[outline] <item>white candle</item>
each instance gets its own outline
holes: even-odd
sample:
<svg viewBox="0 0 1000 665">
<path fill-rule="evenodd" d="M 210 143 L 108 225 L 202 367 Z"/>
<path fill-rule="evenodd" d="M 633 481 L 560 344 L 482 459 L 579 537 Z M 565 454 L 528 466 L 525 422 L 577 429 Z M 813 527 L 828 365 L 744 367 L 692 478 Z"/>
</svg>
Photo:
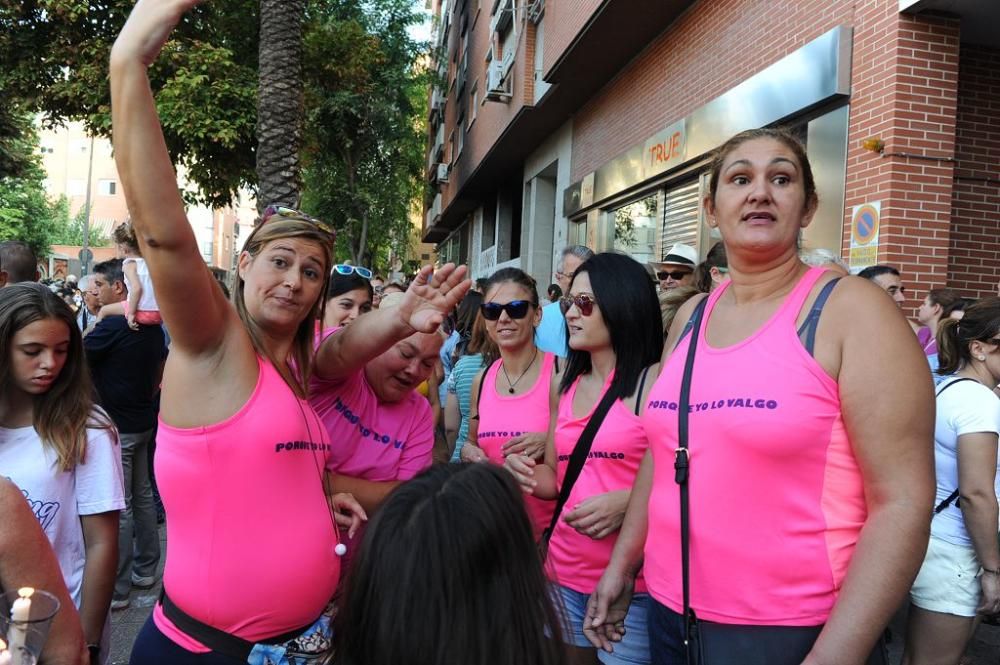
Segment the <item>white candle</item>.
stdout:
<svg viewBox="0 0 1000 665">
<path fill-rule="evenodd" d="M 26 643 L 27 623 L 30 619 L 31 603 L 31 597 L 35 590 L 27 586 L 18 590 L 19 597 L 12 603 L 11 614 L 11 625 L 8 633 L 9 649 L 14 665 L 20 665 L 24 648 Z"/>
</svg>

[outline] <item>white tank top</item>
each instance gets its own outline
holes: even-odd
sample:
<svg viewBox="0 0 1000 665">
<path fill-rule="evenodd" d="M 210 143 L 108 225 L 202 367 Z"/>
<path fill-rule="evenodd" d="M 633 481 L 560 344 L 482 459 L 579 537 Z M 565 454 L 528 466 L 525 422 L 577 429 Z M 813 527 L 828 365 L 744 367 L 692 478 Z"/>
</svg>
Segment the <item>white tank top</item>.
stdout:
<svg viewBox="0 0 1000 665">
<path fill-rule="evenodd" d="M 123 262 L 123 267 L 131 262 L 136 264 L 139 282 L 142 288 L 142 293 L 137 307 L 138 311 L 159 311 L 149 271 L 144 259 L 140 258 L 126 258 Z M 128 290 L 132 292 L 134 286 L 126 272 L 125 274 L 125 283 Z"/>
</svg>

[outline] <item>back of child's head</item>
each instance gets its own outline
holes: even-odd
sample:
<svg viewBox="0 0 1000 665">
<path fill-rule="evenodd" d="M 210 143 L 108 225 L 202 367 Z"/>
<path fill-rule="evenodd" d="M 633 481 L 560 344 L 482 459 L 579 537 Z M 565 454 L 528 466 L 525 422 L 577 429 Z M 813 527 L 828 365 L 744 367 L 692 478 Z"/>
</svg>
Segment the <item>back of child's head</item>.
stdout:
<svg viewBox="0 0 1000 665">
<path fill-rule="evenodd" d="M 112 232 L 112 239 L 116 244 L 124 247 L 136 254 L 140 253 L 139 245 L 135 230 L 130 220 L 126 218 L 126 221 L 114 228 Z"/>
<path fill-rule="evenodd" d="M 559 620 L 552 604 L 521 493 L 508 472 L 489 464 L 451 465 L 436 465 L 395 490 L 369 525 L 351 571 L 337 621 L 335 663 L 342 665 L 442 665 L 449 662 L 467 665 L 561 665 L 568 662 L 560 637 Z"/>
</svg>

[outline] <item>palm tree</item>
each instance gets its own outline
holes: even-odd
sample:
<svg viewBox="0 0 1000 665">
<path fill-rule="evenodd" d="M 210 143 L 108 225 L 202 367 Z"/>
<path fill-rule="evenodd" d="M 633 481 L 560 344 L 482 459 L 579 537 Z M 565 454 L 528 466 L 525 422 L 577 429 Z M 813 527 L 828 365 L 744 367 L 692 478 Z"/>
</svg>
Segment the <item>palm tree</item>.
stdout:
<svg viewBox="0 0 1000 665">
<path fill-rule="evenodd" d="M 257 141 L 258 208 L 262 210 L 268 203 L 279 202 L 293 206 L 298 206 L 301 188 L 299 154 L 302 136 L 303 108 L 302 59 L 306 0 L 260 0 L 259 76 Z"/>
</svg>

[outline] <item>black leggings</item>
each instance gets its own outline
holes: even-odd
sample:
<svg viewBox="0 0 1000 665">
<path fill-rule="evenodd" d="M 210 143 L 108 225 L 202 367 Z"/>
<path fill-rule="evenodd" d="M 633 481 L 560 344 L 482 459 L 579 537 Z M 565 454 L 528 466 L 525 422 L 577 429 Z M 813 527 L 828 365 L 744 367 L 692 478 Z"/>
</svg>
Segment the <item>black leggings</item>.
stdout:
<svg viewBox="0 0 1000 665">
<path fill-rule="evenodd" d="M 704 662 L 699 661 L 695 665 L 800 665 L 817 639 L 822 627 L 748 626 L 726 626 L 726 640 L 710 639 L 711 623 L 703 628 L 708 639 L 704 640 Z M 651 599 L 648 620 L 651 665 L 686 665 L 686 650 L 683 642 L 684 624 L 681 615 Z M 884 644 L 881 639 L 868 660 L 866 665 L 888 665 Z"/>
<path fill-rule="evenodd" d="M 229 656 L 213 652 L 205 653 L 193 653 L 176 644 L 160 631 L 150 616 L 141 630 L 134 644 L 129 661 L 130 665 L 246 665 L 246 661 L 242 661 Z"/>
</svg>

